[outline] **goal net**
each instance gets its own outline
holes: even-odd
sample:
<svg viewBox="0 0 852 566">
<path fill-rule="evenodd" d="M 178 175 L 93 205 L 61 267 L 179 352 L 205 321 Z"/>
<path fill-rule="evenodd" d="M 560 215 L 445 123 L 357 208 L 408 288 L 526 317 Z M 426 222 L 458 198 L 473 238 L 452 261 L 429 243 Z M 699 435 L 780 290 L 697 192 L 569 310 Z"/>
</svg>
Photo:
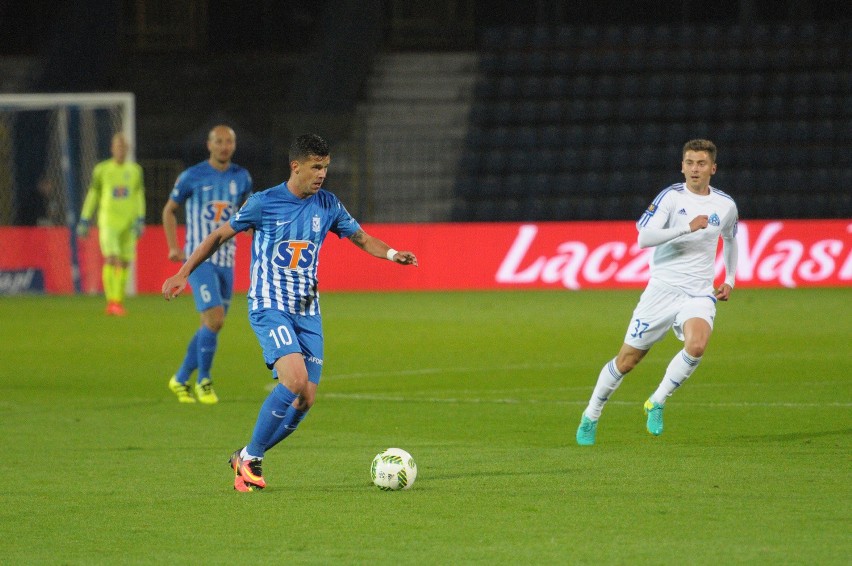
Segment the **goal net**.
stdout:
<svg viewBox="0 0 852 566">
<path fill-rule="evenodd" d="M 69 228 L 65 249 L 33 250 L 31 252 L 70 259 L 72 281 L 75 292 L 98 292 L 100 284 L 100 258 L 88 253 L 90 242 L 78 242 L 74 230 L 95 163 L 110 157 L 111 138 L 116 132 L 123 131 L 131 142 L 130 156 L 132 160 L 135 143 L 135 99 L 133 93 L 82 93 L 78 94 L 0 94 L 0 226 L 63 226 Z"/>
</svg>

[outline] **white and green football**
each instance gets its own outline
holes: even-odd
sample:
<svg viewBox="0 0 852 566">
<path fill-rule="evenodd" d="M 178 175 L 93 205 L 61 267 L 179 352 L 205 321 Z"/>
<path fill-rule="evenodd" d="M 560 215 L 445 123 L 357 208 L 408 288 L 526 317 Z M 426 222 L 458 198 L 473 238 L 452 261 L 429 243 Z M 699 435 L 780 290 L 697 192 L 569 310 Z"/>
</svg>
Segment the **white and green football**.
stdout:
<svg viewBox="0 0 852 566">
<path fill-rule="evenodd" d="M 397 448 L 390 448 L 374 456 L 371 466 L 371 477 L 374 484 L 380 489 L 387 491 L 405 490 L 411 488 L 417 476 L 417 466 L 412 456 L 404 450 Z"/>
</svg>

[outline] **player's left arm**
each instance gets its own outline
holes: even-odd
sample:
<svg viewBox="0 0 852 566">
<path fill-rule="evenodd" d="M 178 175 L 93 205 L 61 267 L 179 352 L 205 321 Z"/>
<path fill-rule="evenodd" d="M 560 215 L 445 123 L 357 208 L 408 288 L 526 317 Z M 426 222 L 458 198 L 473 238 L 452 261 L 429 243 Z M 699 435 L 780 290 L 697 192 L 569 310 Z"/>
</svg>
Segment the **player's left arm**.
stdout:
<svg viewBox="0 0 852 566">
<path fill-rule="evenodd" d="M 725 280 L 719 288 L 715 290 L 715 295 L 718 300 L 727 301 L 734 287 L 736 271 L 738 263 L 738 246 L 736 236 L 736 221 L 735 219 L 732 229 L 722 235 L 723 247 L 722 253 L 725 270 Z"/>
<path fill-rule="evenodd" d="M 349 240 L 354 244 L 371 255 L 378 258 L 386 258 L 396 263 L 404 265 L 412 265 L 417 266 L 418 262 L 415 254 L 409 251 L 396 251 L 383 241 L 368 234 L 362 229 L 359 228 L 356 232 L 349 236 Z"/>
<path fill-rule="evenodd" d="M 134 229 L 137 237 L 141 237 L 144 230 L 145 224 L 146 207 L 143 174 L 142 168 L 137 164 L 136 168 L 137 174 L 137 184 L 136 191 L 137 207 Z"/>
</svg>

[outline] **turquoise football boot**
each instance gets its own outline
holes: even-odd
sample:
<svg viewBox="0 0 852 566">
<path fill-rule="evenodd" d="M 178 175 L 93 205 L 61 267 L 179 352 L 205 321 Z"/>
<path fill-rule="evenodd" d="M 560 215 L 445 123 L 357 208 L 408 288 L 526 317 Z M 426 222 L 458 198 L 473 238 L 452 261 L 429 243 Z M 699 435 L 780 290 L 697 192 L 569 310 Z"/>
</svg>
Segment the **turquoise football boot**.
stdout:
<svg viewBox="0 0 852 566">
<path fill-rule="evenodd" d="M 644 405 L 644 409 L 647 416 L 647 428 L 648 432 L 655 436 L 661 435 L 663 431 L 663 412 L 664 406 L 654 402 L 649 398 Z"/>
<path fill-rule="evenodd" d="M 581 421 L 576 434 L 576 439 L 579 446 L 590 446 L 595 444 L 597 421 L 590 419 L 583 414 Z"/>
</svg>

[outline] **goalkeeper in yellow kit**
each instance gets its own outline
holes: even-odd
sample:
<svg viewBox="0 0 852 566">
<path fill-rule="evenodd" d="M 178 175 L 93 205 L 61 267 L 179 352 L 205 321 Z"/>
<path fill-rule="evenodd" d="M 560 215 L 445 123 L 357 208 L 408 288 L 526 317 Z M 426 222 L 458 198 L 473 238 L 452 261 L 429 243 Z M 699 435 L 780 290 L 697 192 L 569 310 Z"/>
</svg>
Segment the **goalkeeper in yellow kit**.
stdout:
<svg viewBox="0 0 852 566">
<path fill-rule="evenodd" d="M 87 237 L 93 214 L 98 209 L 99 244 L 105 261 L 102 271 L 104 292 L 107 302 L 106 315 L 122 316 L 126 314 L 123 304 L 129 264 L 135 258 L 137 241 L 144 229 L 145 203 L 142 168 L 136 163 L 128 161 L 129 143 L 123 132 L 113 135 L 111 146 L 112 159 L 102 161 L 95 166 L 77 227 L 78 236 Z"/>
</svg>

